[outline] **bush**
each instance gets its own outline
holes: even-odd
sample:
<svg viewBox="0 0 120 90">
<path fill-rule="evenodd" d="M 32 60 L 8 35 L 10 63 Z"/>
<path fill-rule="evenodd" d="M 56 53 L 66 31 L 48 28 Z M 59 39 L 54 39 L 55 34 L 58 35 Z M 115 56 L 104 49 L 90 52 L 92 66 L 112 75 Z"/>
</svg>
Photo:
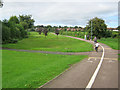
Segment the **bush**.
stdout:
<svg viewBox="0 0 120 90">
<path fill-rule="evenodd" d="M 17 27 L 16 29 L 16 38 L 19 38 L 17 39 L 21 38 L 21 33 L 19 29 Z"/>
<path fill-rule="evenodd" d="M 8 20 L 4 19 L 2 22 L 2 42 L 5 43 L 15 43 L 20 39 L 24 38 L 28 38 L 27 31 L 26 30 L 30 28 L 34 29 L 32 27 L 34 23 L 34 21 L 35 20 L 31 19 L 31 15 L 27 15 L 29 16 L 25 15 L 25 16 L 23 15 L 21 16 L 19 16 L 19 18 L 16 16 L 9 17 L 11 18 Z"/>
<path fill-rule="evenodd" d="M 9 40 L 9 43 L 17 43 L 19 41 L 16 39 L 13 39 Z"/>
<path fill-rule="evenodd" d="M 10 32 L 10 28 L 6 26 L 3 24 L 2 27 L 2 41 L 3 43 L 7 43 L 10 39 L 11 33 Z"/>
<path fill-rule="evenodd" d="M 106 31 L 105 35 L 104 36 L 105 38 L 110 37 L 112 37 L 112 32 L 110 31 Z"/>
<path fill-rule="evenodd" d="M 117 34 L 113 34 L 115 35 L 112 35 L 112 39 L 113 38 L 117 37 Z"/>
<path fill-rule="evenodd" d="M 16 27 L 19 29 L 20 33 L 20 37 L 24 38 L 26 34 L 26 33 L 23 26 L 21 24 L 17 24 Z"/>
</svg>

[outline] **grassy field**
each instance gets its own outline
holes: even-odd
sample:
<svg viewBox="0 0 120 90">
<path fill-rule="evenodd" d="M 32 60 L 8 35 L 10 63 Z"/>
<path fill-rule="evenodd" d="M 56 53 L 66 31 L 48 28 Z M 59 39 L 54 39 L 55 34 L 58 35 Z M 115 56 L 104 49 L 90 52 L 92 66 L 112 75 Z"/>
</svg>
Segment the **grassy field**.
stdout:
<svg viewBox="0 0 120 90">
<path fill-rule="evenodd" d="M 105 44 L 109 46 L 113 49 L 118 50 L 118 39 L 116 38 L 102 38 L 99 40 L 97 41 Z"/>
<path fill-rule="evenodd" d="M 34 50 L 49 51 L 53 51 L 68 52 L 80 52 L 91 51 L 93 50 L 92 46 L 93 45 L 87 42 L 83 41 L 82 41 L 75 39 L 70 38 L 59 35 L 57 39 L 57 36 L 50 33 L 48 35 L 46 39 L 44 35 L 41 35 L 41 36 L 36 32 L 31 32 L 29 38 L 24 39 L 15 44 L 5 44 L 2 46 L 8 48 L 21 49 Z"/>
<path fill-rule="evenodd" d="M 72 31 L 64 31 L 62 34 L 62 35 L 68 35 L 68 36 L 79 37 L 79 38 L 84 38 L 85 33 L 87 35 L 88 33 L 87 32 L 82 32 L 81 30 L 80 32 L 77 31 L 77 32 L 72 32 Z M 61 34 L 61 33 L 60 34 Z"/>
<path fill-rule="evenodd" d="M 23 52 L 13 51 L 3 50 L 2 53 L 2 84 L 3 88 L 36 88 L 42 85 L 53 78 L 58 75 L 62 72 L 69 67 L 70 67 L 70 65 L 80 61 L 88 56 L 82 55 L 77 55 L 79 56 L 71 55 L 59 55 L 49 54 L 35 53 Z"/>
</svg>

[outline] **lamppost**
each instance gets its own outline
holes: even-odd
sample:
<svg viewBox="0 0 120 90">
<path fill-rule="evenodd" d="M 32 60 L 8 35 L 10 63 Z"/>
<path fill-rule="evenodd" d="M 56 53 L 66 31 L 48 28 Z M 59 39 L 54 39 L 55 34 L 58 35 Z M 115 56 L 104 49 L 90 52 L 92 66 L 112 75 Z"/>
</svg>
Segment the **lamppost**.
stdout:
<svg viewBox="0 0 120 90">
<path fill-rule="evenodd" d="M 91 21 L 91 42 L 92 40 L 92 19 Z"/>
</svg>

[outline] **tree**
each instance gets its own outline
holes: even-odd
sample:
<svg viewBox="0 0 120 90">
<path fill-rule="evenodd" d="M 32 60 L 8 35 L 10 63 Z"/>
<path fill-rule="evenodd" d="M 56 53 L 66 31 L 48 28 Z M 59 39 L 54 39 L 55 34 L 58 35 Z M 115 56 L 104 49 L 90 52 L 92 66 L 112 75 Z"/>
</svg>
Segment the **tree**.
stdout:
<svg viewBox="0 0 120 90">
<path fill-rule="evenodd" d="M 16 27 L 16 38 L 21 38 L 21 33 L 19 29 L 19 28 Z"/>
<path fill-rule="evenodd" d="M 44 28 L 43 32 L 45 36 L 45 39 L 48 34 L 48 32 L 47 28 Z"/>
<path fill-rule="evenodd" d="M 34 26 L 34 22 L 35 22 L 33 18 L 32 20 L 32 15 L 19 15 L 19 18 L 20 22 L 26 22 L 28 26 L 27 28 L 32 28 Z"/>
<path fill-rule="evenodd" d="M 11 34 L 10 36 L 11 33 L 10 32 L 10 28 L 3 24 L 2 25 L 2 43 L 7 43 L 10 39 Z"/>
<path fill-rule="evenodd" d="M 77 26 L 74 27 L 75 29 L 79 27 Z"/>
<path fill-rule="evenodd" d="M 27 29 L 28 29 L 32 27 L 33 27 L 34 23 L 34 20 L 30 18 L 32 17 L 29 15 L 24 15 L 26 16 L 23 15 L 21 16 L 19 16 L 19 18 L 16 16 L 11 16 L 9 20 L 5 19 L 2 21 L 2 39 L 3 43 L 16 43 L 18 39 L 20 39 L 28 37 L 27 34 L 26 28 Z"/>
<path fill-rule="evenodd" d="M 38 30 L 39 34 L 41 35 L 43 29 L 41 28 L 43 27 L 39 27 Z"/>
<path fill-rule="evenodd" d="M 92 23 L 92 36 L 96 36 L 98 38 L 105 37 L 105 36 L 107 32 L 107 25 L 106 25 L 104 20 L 102 19 L 100 19 L 96 17 L 94 18 L 90 20 L 89 20 L 88 24 L 85 28 L 85 30 L 86 28 L 90 36 L 91 34 L 91 21 Z"/>
<path fill-rule="evenodd" d="M 1 22 L 6 26 L 9 27 L 9 24 L 7 19 L 5 19 Z"/>
<path fill-rule="evenodd" d="M 52 26 L 50 25 L 45 26 L 47 27 L 48 31 L 52 31 Z"/>
<path fill-rule="evenodd" d="M 64 27 L 64 31 L 67 31 L 67 28 L 69 27 L 65 26 Z"/>
<path fill-rule="evenodd" d="M 55 33 L 57 36 L 58 38 L 59 32 L 58 27 L 55 31 Z"/>
<path fill-rule="evenodd" d="M 48 28 L 52 28 L 52 26 L 50 25 L 45 26 Z"/>
<path fill-rule="evenodd" d="M 18 20 L 17 16 L 14 16 L 10 17 L 10 18 L 8 22 L 12 22 L 16 24 L 20 23 L 19 22 L 19 18 Z"/>
<path fill-rule="evenodd" d="M 16 26 L 20 31 L 20 36 L 21 38 L 25 38 L 26 36 L 26 31 L 25 31 L 23 26 L 20 24 L 16 24 Z"/>
<path fill-rule="evenodd" d="M 27 22 L 20 22 L 20 23 L 24 28 L 24 30 L 28 29 L 28 25 Z"/>
<path fill-rule="evenodd" d="M 17 38 L 16 35 L 16 24 L 13 22 L 9 22 L 9 26 L 11 34 L 10 33 L 11 37 L 10 35 L 11 39 L 16 39 Z"/>
<path fill-rule="evenodd" d="M 83 29 L 81 28 L 83 27 L 79 26 L 80 29 Z"/>
<path fill-rule="evenodd" d="M 59 28 L 62 28 L 62 26 L 59 26 Z"/>
</svg>

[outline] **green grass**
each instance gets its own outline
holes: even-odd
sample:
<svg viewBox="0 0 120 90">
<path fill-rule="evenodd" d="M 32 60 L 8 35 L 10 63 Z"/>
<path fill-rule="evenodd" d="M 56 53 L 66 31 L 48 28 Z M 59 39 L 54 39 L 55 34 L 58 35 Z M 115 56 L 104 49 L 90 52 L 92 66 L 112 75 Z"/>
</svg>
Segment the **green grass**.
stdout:
<svg viewBox="0 0 120 90">
<path fill-rule="evenodd" d="M 92 46 L 93 45 L 87 42 L 83 41 L 82 41 L 75 39 L 70 38 L 59 35 L 57 39 L 57 36 L 50 33 L 48 35 L 46 39 L 44 35 L 41 35 L 41 36 L 36 32 L 31 32 L 31 33 L 29 37 L 29 38 L 24 39 L 15 44 L 4 44 L 3 47 L 9 48 L 20 49 L 35 50 L 49 51 L 53 51 L 68 52 L 80 52 L 91 51 L 93 50 Z"/>
<path fill-rule="evenodd" d="M 5 88 L 36 88 L 42 85 L 48 81 L 52 79 L 56 76 L 60 74 L 62 72 L 69 67 L 70 67 L 70 65 L 80 61 L 88 56 L 82 55 L 77 56 L 73 55 L 61 55 L 47 54 L 37 53 L 23 52 L 13 51 L 3 50 L 2 53 L 2 87 Z"/>
<path fill-rule="evenodd" d="M 62 35 L 66 35 L 76 37 L 80 38 L 84 38 L 85 33 L 87 35 L 89 33 L 85 32 L 79 31 L 81 32 L 75 31 L 77 32 L 69 31 L 63 31 Z M 60 32 L 60 34 L 61 34 L 61 33 Z"/>
<path fill-rule="evenodd" d="M 105 44 L 109 46 L 113 49 L 118 50 L 118 39 L 116 38 L 102 38 L 99 40 L 97 41 Z"/>
</svg>

